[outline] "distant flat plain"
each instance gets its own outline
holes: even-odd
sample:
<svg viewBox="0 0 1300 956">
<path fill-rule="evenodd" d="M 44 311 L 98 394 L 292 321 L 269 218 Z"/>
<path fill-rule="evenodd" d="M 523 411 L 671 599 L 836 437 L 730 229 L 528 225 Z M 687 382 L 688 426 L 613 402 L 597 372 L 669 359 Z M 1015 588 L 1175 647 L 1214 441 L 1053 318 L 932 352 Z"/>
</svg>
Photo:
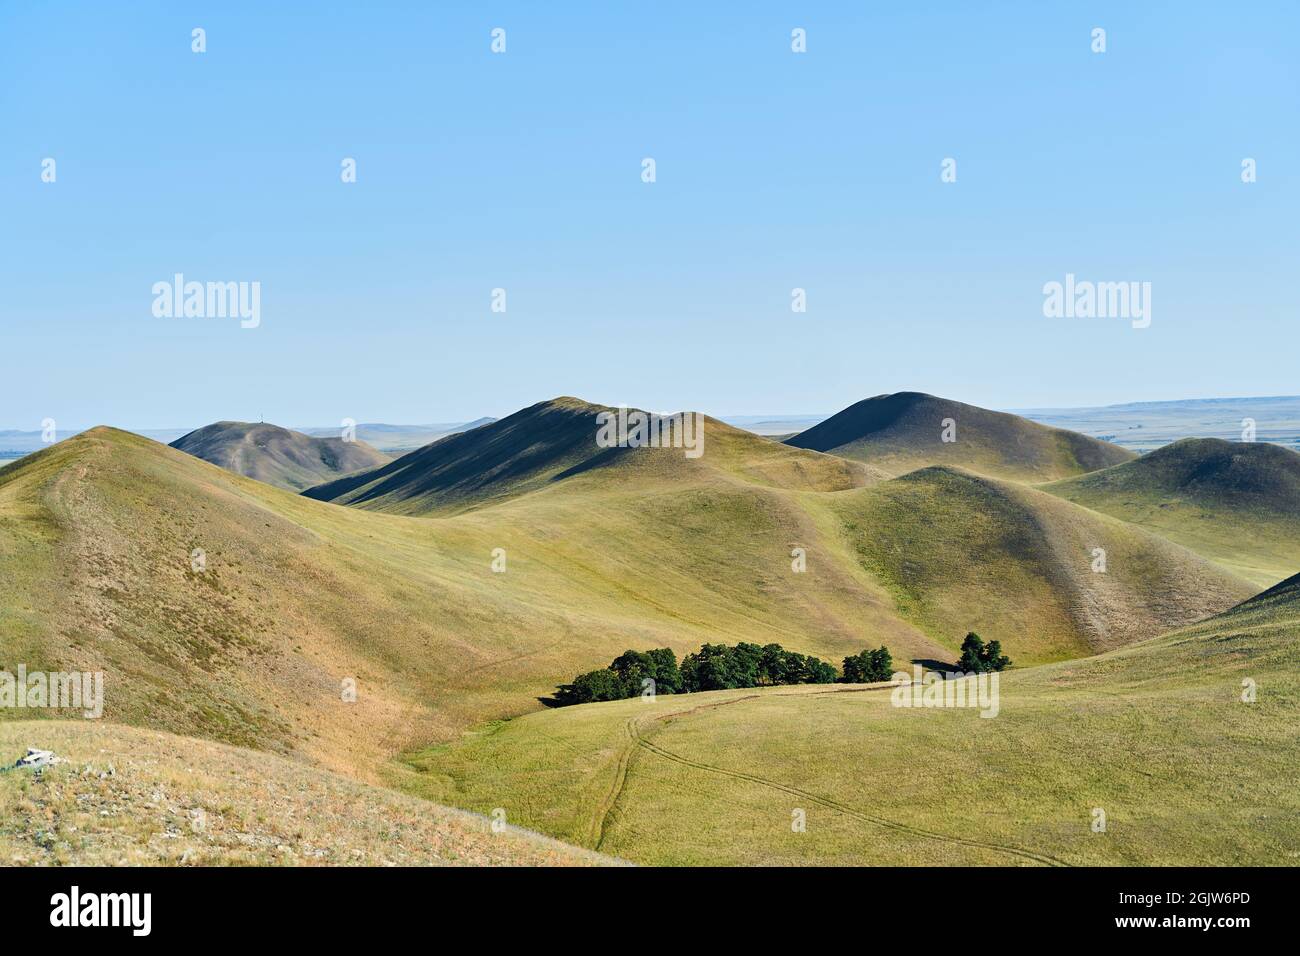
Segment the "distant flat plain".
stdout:
<svg viewBox="0 0 1300 956">
<path fill-rule="evenodd" d="M 1247 418 L 1256 424 L 1256 440 L 1279 444 L 1300 451 L 1300 396 L 1280 397 L 1232 398 L 1130 403 L 1092 408 L 1042 408 L 1009 410 L 1032 420 L 1109 441 L 1142 454 L 1183 438 L 1193 437 L 1241 441 Z"/>
</svg>

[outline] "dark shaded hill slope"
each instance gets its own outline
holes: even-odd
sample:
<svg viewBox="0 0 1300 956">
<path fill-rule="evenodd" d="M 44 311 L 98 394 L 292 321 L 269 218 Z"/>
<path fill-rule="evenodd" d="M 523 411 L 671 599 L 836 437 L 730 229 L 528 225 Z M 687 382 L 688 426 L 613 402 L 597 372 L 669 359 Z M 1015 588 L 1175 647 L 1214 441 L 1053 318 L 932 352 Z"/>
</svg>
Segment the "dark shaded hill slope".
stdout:
<svg viewBox="0 0 1300 956">
<path fill-rule="evenodd" d="M 1012 415 L 916 392 L 900 392 L 862 400 L 785 442 L 793 446 L 817 450 L 865 462 L 894 476 L 932 465 L 955 466 L 995 477 L 1027 481 L 1046 481 L 1075 475 L 1129 461 L 1135 454 L 1117 446 L 1077 433 L 1049 427 Z M 955 441 L 944 442 L 945 421 L 952 420 Z"/>
</svg>

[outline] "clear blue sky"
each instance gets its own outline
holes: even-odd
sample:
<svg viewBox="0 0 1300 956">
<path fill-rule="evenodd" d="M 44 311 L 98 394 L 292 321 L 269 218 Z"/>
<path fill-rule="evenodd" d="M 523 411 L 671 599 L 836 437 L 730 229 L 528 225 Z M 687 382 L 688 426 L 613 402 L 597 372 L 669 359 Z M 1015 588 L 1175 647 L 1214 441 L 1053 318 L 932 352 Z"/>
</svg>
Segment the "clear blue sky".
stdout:
<svg viewBox="0 0 1300 956">
<path fill-rule="evenodd" d="M 68 429 L 102 422 L 141 429 L 260 417 L 286 424 L 447 421 L 502 414 L 558 393 L 658 409 L 695 408 L 718 414 L 830 412 L 871 394 L 913 388 L 993 407 L 1061 406 L 1200 396 L 1288 394 L 1300 391 L 1300 202 L 1300 10 L 1295 3 L 743 3 L 412 3 L 301 4 L 4 2 L 0 15 L 0 428 L 36 429 L 46 416 Z M 150 287 L 179 271 L 191 279 L 262 282 L 261 328 L 244 331 L 232 320 L 154 318 Z M 1043 317 L 1041 287 L 1065 277 L 1152 282 L 1153 324 Z M 507 288 L 508 313 L 489 311 L 491 288 Z M 808 313 L 790 312 L 790 289 L 807 288 Z M 1259 182 L 1240 183 L 1241 158 L 1256 158 Z M 808 53 L 790 53 L 791 28 L 807 29 Z M 342 158 L 356 157 L 359 182 L 340 183 Z M 206 28 L 208 53 L 190 53 L 190 30 Z M 507 53 L 490 53 L 491 28 L 507 30 Z M 958 182 L 940 183 L 943 158 L 957 158 Z M 1091 53 L 1090 30 L 1107 29 L 1107 53 Z M 57 183 L 40 182 L 42 158 L 57 159 Z M 641 158 L 657 160 L 657 183 L 641 182 Z"/>
</svg>

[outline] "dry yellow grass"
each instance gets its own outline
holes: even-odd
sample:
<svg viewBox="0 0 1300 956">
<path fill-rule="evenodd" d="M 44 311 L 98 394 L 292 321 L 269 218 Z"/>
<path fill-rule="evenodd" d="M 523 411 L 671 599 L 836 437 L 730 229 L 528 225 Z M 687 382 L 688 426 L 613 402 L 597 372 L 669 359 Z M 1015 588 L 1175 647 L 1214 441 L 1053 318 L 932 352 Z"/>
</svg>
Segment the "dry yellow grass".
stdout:
<svg viewBox="0 0 1300 956">
<path fill-rule="evenodd" d="M 30 744 L 53 750 L 66 761 L 38 773 L 17 768 L 0 773 L 0 865 L 519 865 L 538 866 L 607 864 L 614 861 L 508 825 L 495 833 L 488 818 L 439 806 L 267 754 L 167 734 L 102 723 L 41 721 L 0 723 L 0 757 L 8 764 Z"/>
</svg>

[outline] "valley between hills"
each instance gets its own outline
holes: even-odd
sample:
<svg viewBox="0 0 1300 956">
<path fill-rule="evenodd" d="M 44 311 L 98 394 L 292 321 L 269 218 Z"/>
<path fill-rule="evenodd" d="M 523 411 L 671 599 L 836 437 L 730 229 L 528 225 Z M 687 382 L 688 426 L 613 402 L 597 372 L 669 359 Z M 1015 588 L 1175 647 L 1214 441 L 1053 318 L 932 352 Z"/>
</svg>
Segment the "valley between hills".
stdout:
<svg viewBox="0 0 1300 956">
<path fill-rule="evenodd" d="M 367 445 L 260 425 L 220 422 L 166 445 L 115 428 L 97 427 L 0 468 L 0 670 L 103 671 L 106 691 L 103 721 L 11 708 L 0 713 L 5 752 L 46 744 L 69 759 L 41 775 L 0 773 L 0 858 L 8 862 L 99 862 L 829 864 L 1289 864 L 1299 852 L 1296 617 L 1300 616 L 1300 455 L 1275 445 L 1188 438 L 1141 455 L 1084 435 L 916 392 L 862 401 L 782 443 L 706 417 L 704 455 L 693 460 L 670 448 L 598 448 L 594 404 L 561 397 L 441 438 L 394 458 Z M 883 643 L 899 669 L 953 665 L 967 631 L 998 640 L 1012 658 L 996 720 L 971 711 L 892 708 L 890 685 L 807 685 L 742 689 L 548 708 L 556 686 L 631 649 L 672 648 L 679 658 L 707 643 L 773 643 L 832 662 Z M 403 822 L 391 832 L 354 823 L 388 815 Z M 292 827 L 295 813 L 332 821 L 330 826 Z M 349 846 L 331 847 L 329 830 L 350 827 Z M 496 834 L 483 819 L 498 814 L 512 826 Z"/>
</svg>

